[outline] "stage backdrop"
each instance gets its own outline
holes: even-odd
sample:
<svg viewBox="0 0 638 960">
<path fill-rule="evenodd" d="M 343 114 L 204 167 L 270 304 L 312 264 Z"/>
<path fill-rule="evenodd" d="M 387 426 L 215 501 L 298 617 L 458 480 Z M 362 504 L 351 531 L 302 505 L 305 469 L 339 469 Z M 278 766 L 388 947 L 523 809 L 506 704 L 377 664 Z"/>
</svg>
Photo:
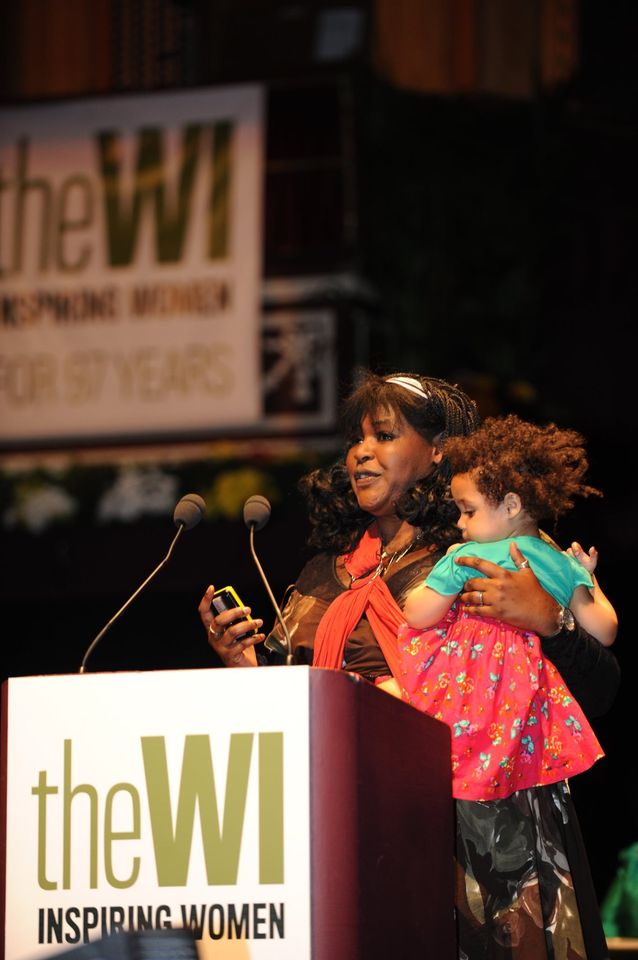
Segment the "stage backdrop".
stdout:
<svg viewBox="0 0 638 960">
<path fill-rule="evenodd" d="M 193 91 L 85 100 L 0 110 L 0 441 L 70 440 L 158 435 L 253 424 L 261 416 L 260 341 L 263 90 L 249 85 Z"/>
</svg>

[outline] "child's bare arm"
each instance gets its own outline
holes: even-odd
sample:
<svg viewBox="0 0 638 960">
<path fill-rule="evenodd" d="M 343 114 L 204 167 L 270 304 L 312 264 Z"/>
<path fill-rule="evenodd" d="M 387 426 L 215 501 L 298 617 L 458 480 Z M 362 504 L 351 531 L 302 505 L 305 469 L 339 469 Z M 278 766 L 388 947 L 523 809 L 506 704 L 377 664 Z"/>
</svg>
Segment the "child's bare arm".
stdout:
<svg viewBox="0 0 638 960">
<path fill-rule="evenodd" d="M 570 607 L 575 617 L 584 629 L 605 646 L 612 645 L 616 637 L 618 626 L 617 615 L 614 608 L 601 589 L 595 577 L 592 575 L 593 587 L 590 591 L 585 585 L 579 585 L 573 592 L 570 602 Z"/>
<path fill-rule="evenodd" d="M 409 592 L 404 607 L 404 615 L 409 625 L 414 628 L 426 628 L 435 625 L 447 613 L 455 599 L 455 595 L 447 596 L 439 594 L 424 584 Z"/>
<path fill-rule="evenodd" d="M 590 590 L 583 586 L 579 586 L 574 592 L 570 601 L 570 607 L 579 623 L 605 646 L 610 646 L 615 641 L 618 625 L 617 615 L 613 606 L 603 592 L 594 574 L 598 561 L 598 551 L 592 546 L 587 553 L 578 542 L 573 542 L 566 552 L 575 559 L 591 574 L 594 587 Z"/>
</svg>

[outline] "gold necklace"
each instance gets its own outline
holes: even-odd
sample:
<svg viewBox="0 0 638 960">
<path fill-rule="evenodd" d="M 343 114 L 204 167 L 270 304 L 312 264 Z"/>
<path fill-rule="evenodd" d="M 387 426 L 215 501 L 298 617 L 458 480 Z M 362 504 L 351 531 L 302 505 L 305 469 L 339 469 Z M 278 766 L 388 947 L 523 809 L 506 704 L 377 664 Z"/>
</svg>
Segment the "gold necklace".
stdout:
<svg viewBox="0 0 638 960">
<path fill-rule="evenodd" d="M 357 576 L 351 576 L 351 585 L 355 582 L 370 576 L 370 582 L 380 575 L 385 576 L 393 563 L 398 563 L 422 538 L 423 534 L 420 530 L 416 537 L 403 548 L 388 555 L 384 547 L 380 555 L 379 561 L 376 567 Z"/>
</svg>

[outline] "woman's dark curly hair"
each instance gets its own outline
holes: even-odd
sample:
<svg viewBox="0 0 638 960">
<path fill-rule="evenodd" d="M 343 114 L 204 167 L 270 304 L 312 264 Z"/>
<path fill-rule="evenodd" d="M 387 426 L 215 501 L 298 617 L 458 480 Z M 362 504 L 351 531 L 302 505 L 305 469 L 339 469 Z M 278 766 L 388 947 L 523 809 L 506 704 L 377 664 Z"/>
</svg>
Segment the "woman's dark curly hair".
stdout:
<svg viewBox="0 0 638 960">
<path fill-rule="evenodd" d="M 522 420 L 513 414 L 503 417 L 487 418 L 478 430 L 466 438 L 450 438 L 444 445 L 444 450 L 453 474 L 470 474 L 480 493 L 495 505 L 501 503 L 508 492 L 517 493 L 527 513 L 536 521 L 549 520 L 557 521 L 558 517 L 573 507 L 575 496 L 601 495 L 599 491 L 583 482 L 588 468 L 583 437 L 572 429 L 562 429 L 551 423 L 546 426 L 539 426 Z"/>
<path fill-rule="evenodd" d="M 380 409 L 403 419 L 430 443 L 442 443 L 448 436 L 465 436 L 478 427 L 479 417 L 475 403 L 458 387 L 440 379 L 423 377 L 410 373 L 398 373 L 381 376 L 364 369 L 359 373 L 355 387 L 343 403 L 341 413 L 342 434 L 347 440 L 359 435 L 362 421 L 366 415 L 374 416 Z M 350 444 L 348 442 L 340 459 L 328 468 L 313 471 L 299 482 L 308 505 L 311 530 L 309 545 L 325 551 L 342 553 L 352 549 L 372 519 L 359 507 L 347 474 L 345 459 Z M 423 545 L 435 545 L 442 550 L 460 538 L 456 525 L 458 513 L 449 493 L 450 470 L 445 458 L 427 476 L 421 479 L 396 502 L 397 517 L 421 529 Z M 425 396 L 421 396 L 401 385 L 388 381 L 398 377 L 409 378 L 422 386 Z"/>
</svg>

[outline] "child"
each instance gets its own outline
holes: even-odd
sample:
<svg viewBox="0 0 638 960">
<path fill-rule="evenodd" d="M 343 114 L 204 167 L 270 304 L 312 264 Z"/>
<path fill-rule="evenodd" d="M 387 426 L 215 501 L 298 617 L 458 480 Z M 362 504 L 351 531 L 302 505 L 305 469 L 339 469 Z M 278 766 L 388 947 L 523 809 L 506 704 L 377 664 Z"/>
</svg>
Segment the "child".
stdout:
<svg viewBox="0 0 638 960">
<path fill-rule="evenodd" d="M 455 602 L 467 577 L 467 570 L 454 562 L 460 552 L 483 557 L 515 570 L 508 549 L 513 538 L 542 585 L 563 606 L 570 609 L 584 628 L 606 646 L 614 642 L 617 628 L 616 614 L 593 575 L 598 557 L 593 547 L 587 555 L 577 543 L 565 554 L 541 537 L 538 522 L 557 517 L 573 506 L 573 496 L 599 493 L 582 482 L 587 466 L 581 437 L 573 431 L 532 425 L 510 416 L 489 419 L 469 437 L 450 438 L 443 447 L 452 469 L 451 493 L 460 511 L 458 525 L 467 543 L 454 546 L 435 566 L 424 583 L 409 595 L 404 608 L 407 624 L 398 631 L 404 669 L 403 696 L 419 709 L 450 724 L 453 737 L 453 794 L 458 799 L 487 800 L 505 797 L 517 790 L 552 783 L 588 769 L 603 753 L 592 729 L 552 663 L 545 660 L 538 637 L 489 618 L 489 607 L 484 607 L 486 616 L 470 616 Z"/>
</svg>

